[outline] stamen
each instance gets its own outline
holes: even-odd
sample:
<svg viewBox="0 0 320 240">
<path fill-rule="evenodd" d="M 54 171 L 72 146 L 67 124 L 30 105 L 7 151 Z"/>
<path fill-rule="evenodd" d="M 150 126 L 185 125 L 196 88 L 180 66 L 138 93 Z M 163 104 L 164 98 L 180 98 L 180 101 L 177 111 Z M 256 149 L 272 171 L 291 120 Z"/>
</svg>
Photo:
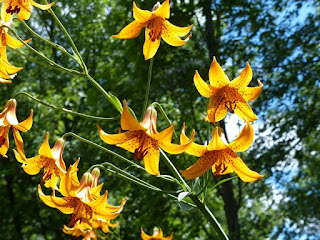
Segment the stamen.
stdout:
<svg viewBox="0 0 320 240">
<path fill-rule="evenodd" d="M 5 143 L 6 139 L 5 137 L 1 136 L 0 141 L 0 146 L 1 148 L 4 143 Z"/>
<path fill-rule="evenodd" d="M 236 109 L 236 100 L 232 101 L 234 102 L 228 101 L 225 102 L 225 106 L 229 111 L 229 112 L 233 114 L 235 109 Z"/>
<path fill-rule="evenodd" d="M 147 137 L 145 136 L 143 136 L 140 146 L 136 149 L 135 148 L 135 153 L 134 151 L 133 155 L 136 161 L 140 161 L 141 160 L 145 157 L 147 153 L 147 149 L 142 149 L 144 148 L 144 144 Z"/>
</svg>

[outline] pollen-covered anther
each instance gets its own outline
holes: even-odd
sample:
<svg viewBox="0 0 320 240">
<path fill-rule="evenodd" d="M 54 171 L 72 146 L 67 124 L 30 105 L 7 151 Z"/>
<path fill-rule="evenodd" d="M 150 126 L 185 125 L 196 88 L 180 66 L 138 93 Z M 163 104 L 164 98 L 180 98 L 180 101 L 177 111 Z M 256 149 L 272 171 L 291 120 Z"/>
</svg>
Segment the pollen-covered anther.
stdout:
<svg viewBox="0 0 320 240">
<path fill-rule="evenodd" d="M 236 100 L 232 101 L 229 101 L 229 100 L 225 102 L 225 106 L 229 111 L 229 112 L 233 114 L 235 109 L 236 109 Z"/>
</svg>

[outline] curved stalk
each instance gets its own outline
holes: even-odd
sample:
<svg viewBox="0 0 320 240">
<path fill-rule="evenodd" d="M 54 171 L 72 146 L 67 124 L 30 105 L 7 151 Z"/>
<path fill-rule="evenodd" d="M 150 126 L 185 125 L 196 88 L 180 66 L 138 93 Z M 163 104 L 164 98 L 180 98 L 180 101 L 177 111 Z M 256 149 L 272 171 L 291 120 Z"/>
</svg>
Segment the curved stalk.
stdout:
<svg viewBox="0 0 320 240">
<path fill-rule="evenodd" d="M 65 108 L 55 106 L 55 105 L 44 102 L 29 94 L 25 92 L 19 92 L 13 96 L 13 98 L 17 98 L 20 95 L 24 95 L 37 102 L 41 104 L 51 108 L 55 110 L 63 111 L 63 112 L 78 116 L 86 118 L 91 119 L 102 121 L 112 121 L 117 120 L 120 118 L 118 117 L 108 118 L 93 116 L 76 112 L 70 110 Z"/>
</svg>

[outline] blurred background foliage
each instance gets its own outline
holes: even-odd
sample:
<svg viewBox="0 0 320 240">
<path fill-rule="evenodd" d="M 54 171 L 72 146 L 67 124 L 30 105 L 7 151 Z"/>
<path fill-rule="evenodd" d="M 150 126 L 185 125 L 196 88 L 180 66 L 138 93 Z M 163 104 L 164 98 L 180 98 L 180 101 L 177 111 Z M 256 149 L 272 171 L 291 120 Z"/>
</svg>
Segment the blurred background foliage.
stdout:
<svg viewBox="0 0 320 240">
<path fill-rule="evenodd" d="M 205 114 L 208 100 L 201 97 L 193 85 L 193 76 L 196 69 L 205 80 L 214 54 L 230 79 L 238 76 L 246 61 L 250 62 L 254 75 L 251 86 L 257 86 L 257 78 L 265 85 L 261 95 L 252 105 L 260 120 L 252 124 L 257 130 L 254 145 L 241 157 L 250 168 L 263 174 L 264 178 L 257 182 L 248 184 L 236 178 L 214 190 L 209 188 L 204 200 L 232 239 L 319 239 L 320 211 L 319 205 L 320 195 L 320 160 L 319 156 L 320 146 L 320 68 L 319 64 L 320 4 L 315 0 L 172 0 L 170 22 L 178 26 L 193 25 L 191 41 L 178 49 L 162 42 L 154 61 L 150 100 L 161 103 L 172 122 L 176 123 L 175 129 L 178 134 L 184 121 L 189 135 L 193 127 L 196 131 L 196 143 L 205 144 L 207 137 L 207 125 L 200 116 Z M 74 40 L 91 74 L 106 90 L 111 92 L 121 100 L 126 99 L 139 118 L 141 114 L 149 64 L 142 56 L 143 34 L 133 40 L 119 40 L 111 37 L 132 21 L 132 0 L 108 0 L 76 1 L 60 0 L 55 2 L 54 10 Z M 216 239 L 216 233 L 197 211 L 187 211 L 179 208 L 177 203 L 165 196 L 137 186 L 114 175 L 103 173 L 102 180 L 109 191 L 109 203 L 117 205 L 124 196 L 129 198 L 120 218 L 120 227 L 111 230 L 109 239 L 140 239 L 140 226 L 150 235 L 154 226 L 162 227 L 165 237 L 174 231 L 174 239 Z M 0 191 L 1 205 L 0 230 L 3 239 L 69 239 L 61 230 L 70 217 L 44 205 L 37 196 L 37 186 L 40 181 L 40 175 L 28 176 L 15 159 L 12 150 L 14 146 L 12 134 L 8 156 L 0 161 Z M 17 92 L 25 91 L 49 103 L 83 113 L 104 117 L 115 117 L 119 114 L 104 97 L 85 79 L 42 67 L 27 60 L 9 49 L 8 56 L 12 64 L 25 67 L 9 85 L 1 85 L 1 106 Z M 17 115 L 20 122 L 30 114 L 30 108 L 34 109 L 34 123 L 30 132 L 22 133 L 27 157 L 36 156 L 48 130 L 51 146 L 66 132 L 74 132 L 133 160 L 131 155 L 114 146 L 107 146 L 99 138 L 96 126 L 98 123 L 107 133 L 117 133 L 120 121 L 102 122 L 81 118 L 48 108 L 20 95 L 18 99 Z M 125 163 L 69 136 L 63 156 L 68 166 L 80 157 L 79 174 L 85 172 L 91 165 L 107 161 L 123 169 L 129 166 Z M 59 44 L 71 52 L 70 44 L 48 12 L 33 8 L 32 18 L 25 22 L 44 37 Z M 33 36 L 18 20 L 14 20 L 14 28 L 23 39 L 33 38 L 31 45 L 62 66 L 77 69 L 77 65 L 60 52 Z M 166 190 L 176 190 L 176 186 L 129 167 L 127 171 Z M 238 131 L 230 117 L 226 119 L 226 126 L 229 137 L 236 136 Z M 186 169 L 181 156 L 169 156 L 179 169 Z M 151 9 L 155 2 L 137 0 L 136 4 L 143 9 Z M 158 113 L 158 130 L 168 127 L 164 118 Z M 20 51 L 33 58 L 38 58 L 24 47 Z M 161 174 L 168 174 L 169 170 L 160 162 Z M 197 159 L 187 155 L 189 166 Z"/>
</svg>

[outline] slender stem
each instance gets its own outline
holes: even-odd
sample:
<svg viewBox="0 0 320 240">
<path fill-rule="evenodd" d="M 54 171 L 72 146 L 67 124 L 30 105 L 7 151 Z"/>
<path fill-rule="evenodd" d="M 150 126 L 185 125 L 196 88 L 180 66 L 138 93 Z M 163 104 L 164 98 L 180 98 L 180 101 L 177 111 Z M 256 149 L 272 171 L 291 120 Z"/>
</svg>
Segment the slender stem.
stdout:
<svg viewBox="0 0 320 240">
<path fill-rule="evenodd" d="M 141 119 L 142 119 L 147 108 L 149 94 L 150 90 L 152 74 L 152 70 L 154 58 L 153 56 L 150 61 L 149 69 L 148 74 L 148 78 L 147 87 L 145 95 L 144 103 L 142 111 Z"/>
<path fill-rule="evenodd" d="M 68 52 L 67 53 L 66 49 L 61 46 L 46 39 L 41 36 L 32 29 L 25 21 L 21 21 L 22 23 L 27 29 L 29 31 L 38 38 L 43 41 L 50 45 L 58 50 L 59 50 L 68 56 L 76 62 L 81 66 L 81 63 L 72 55 Z"/>
<path fill-rule="evenodd" d="M 65 28 L 59 19 L 55 14 L 51 7 L 50 9 L 49 7 L 48 11 L 53 17 L 68 39 L 75 53 L 79 59 L 79 60 L 81 63 L 83 70 L 86 73 L 84 74 L 88 74 L 88 71 L 86 66 L 75 44 L 73 40 L 66 29 Z M 43 1 L 47 4 L 49 3 L 45 0 Z"/>
<path fill-rule="evenodd" d="M 24 95 L 37 102 L 41 104 L 56 110 L 62 111 L 70 114 L 86 118 L 91 119 L 102 121 L 110 121 L 117 120 L 120 118 L 118 117 L 108 118 L 93 116 L 76 112 L 70 110 L 65 108 L 55 106 L 55 105 L 48 103 L 42 101 L 33 96 L 28 93 L 24 92 L 19 92 L 13 96 L 13 98 L 17 98 L 20 95 Z"/>
<path fill-rule="evenodd" d="M 77 134 L 70 132 L 63 134 L 62 138 L 66 138 L 67 136 L 71 136 L 81 141 L 91 145 L 116 157 L 124 161 L 133 166 L 142 170 L 146 170 L 144 168 L 128 159 L 112 151 L 97 144 L 91 141 L 77 135 Z"/>
<path fill-rule="evenodd" d="M 209 221 L 216 231 L 220 238 L 221 239 L 228 240 L 228 238 L 224 231 L 215 217 L 211 212 L 206 205 L 201 202 L 196 195 L 192 195 L 192 194 L 189 196 L 194 203 L 206 218 Z"/>
<path fill-rule="evenodd" d="M 73 75 L 82 75 L 84 74 L 75 70 L 69 69 L 62 66 L 61 66 L 50 59 L 43 54 L 39 52 L 28 44 L 21 39 L 15 31 L 11 28 L 7 26 L 4 25 L 0 27 L 0 28 L 4 27 L 8 28 L 11 33 L 21 42 L 29 49 L 34 53 L 45 60 L 46 61 L 53 66 L 57 68 L 61 71 L 63 71 Z"/>
</svg>

